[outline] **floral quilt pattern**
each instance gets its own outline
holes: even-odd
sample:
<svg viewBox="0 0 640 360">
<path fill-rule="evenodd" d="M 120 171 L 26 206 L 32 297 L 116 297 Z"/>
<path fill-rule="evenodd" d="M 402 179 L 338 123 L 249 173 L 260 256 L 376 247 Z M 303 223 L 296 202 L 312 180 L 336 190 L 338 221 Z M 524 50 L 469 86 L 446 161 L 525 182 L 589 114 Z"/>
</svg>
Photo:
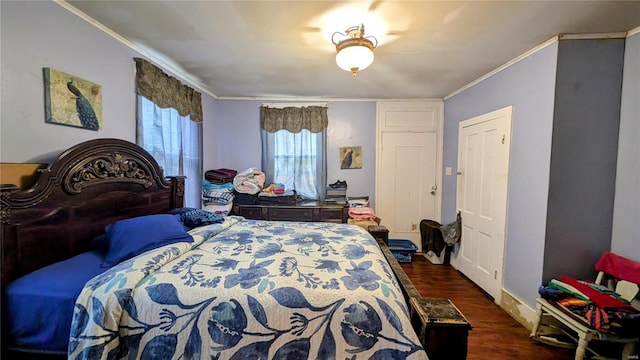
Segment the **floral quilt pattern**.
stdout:
<svg viewBox="0 0 640 360">
<path fill-rule="evenodd" d="M 121 263 L 87 283 L 76 303 L 69 345 L 69 359 L 408 359 L 427 359 L 411 325 L 399 286 L 375 240 L 360 227 L 346 224 L 256 221 L 230 216 L 223 223 L 204 226 L 190 230 L 195 242 L 167 245 Z"/>
</svg>

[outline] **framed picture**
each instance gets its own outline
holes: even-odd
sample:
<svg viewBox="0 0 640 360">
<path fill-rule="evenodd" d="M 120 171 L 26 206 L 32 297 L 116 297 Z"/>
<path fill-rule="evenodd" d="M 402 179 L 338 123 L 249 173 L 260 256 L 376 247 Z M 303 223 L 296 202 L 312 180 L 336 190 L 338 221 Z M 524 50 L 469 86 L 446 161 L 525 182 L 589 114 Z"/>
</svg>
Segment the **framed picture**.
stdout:
<svg viewBox="0 0 640 360">
<path fill-rule="evenodd" d="M 45 122 L 82 128 L 97 131 L 102 128 L 102 97 L 101 86 L 91 82 L 63 72 L 50 68 L 43 68 L 44 78 L 45 100 Z"/>
<path fill-rule="evenodd" d="M 339 154 L 341 166 L 341 169 L 362 169 L 362 159 L 361 146 L 354 146 L 352 147 L 341 147 L 339 150 Z"/>
</svg>

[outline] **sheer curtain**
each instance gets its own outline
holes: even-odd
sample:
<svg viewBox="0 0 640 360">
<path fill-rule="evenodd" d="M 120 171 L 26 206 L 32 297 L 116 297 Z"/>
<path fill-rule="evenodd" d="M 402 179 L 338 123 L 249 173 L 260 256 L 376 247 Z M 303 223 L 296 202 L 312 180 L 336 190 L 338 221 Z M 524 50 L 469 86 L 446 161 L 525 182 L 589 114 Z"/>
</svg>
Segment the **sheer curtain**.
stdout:
<svg viewBox="0 0 640 360">
<path fill-rule="evenodd" d="M 328 122 L 326 112 L 326 107 L 296 107 L 274 108 L 262 107 L 261 112 L 262 161 L 262 168 L 266 176 L 266 183 L 283 183 L 286 190 L 295 190 L 297 194 L 306 199 L 319 200 L 324 200 L 326 177 L 326 129 Z"/>
<path fill-rule="evenodd" d="M 172 108 L 161 108 L 143 96 L 138 95 L 138 114 L 137 143 L 150 153 L 163 169 L 165 176 L 185 176 L 185 206 L 199 208 L 201 207 L 202 151 L 201 141 L 202 137 L 202 124 L 191 120 L 189 116 L 180 116 L 177 110 Z"/>
<path fill-rule="evenodd" d="M 161 69 L 144 59 L 134 58 L 136 66 L 136 87 L 138 111 L 137 122 L 137 143 L 152 154 L 163 169 L 165 176 L 185 176 L 185 207 L 201 208 L 202 178 L 202 115 L 201 94 L 189 87 L 183 84 L 177 79 L 168 75 Z"/>
</svg>

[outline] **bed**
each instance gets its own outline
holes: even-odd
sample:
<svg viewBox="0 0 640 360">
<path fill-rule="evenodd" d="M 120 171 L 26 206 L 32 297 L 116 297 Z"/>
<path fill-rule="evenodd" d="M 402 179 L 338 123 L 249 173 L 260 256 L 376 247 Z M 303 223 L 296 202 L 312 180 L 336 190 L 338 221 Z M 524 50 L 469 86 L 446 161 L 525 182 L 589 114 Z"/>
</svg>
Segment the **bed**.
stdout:
<svg viewBox="0 0 640 360">
<path fill-rule="evenodd" d="M 391 254 L 361 227 L 345 224 L 262 221 L 233 216 L 205 223 L 188 223 L 178 210 L 183 206 L 184 178 L 165 178 L 153 157 L 136 145 L 119 139 L 99 139 L 81 143 L 64 152 L 45 169 L 39 170 L 35 184 L 27 190 L 2 191 L 2 222 L 3 356 L 32 358 L 36 356 L 80 359 L 135 358 L 233 359 L 238 358 L 423 359 L 427 356 L 412 326 L 408 298 L 419 295 Z M 178 221 L 187 235 L 171 235 L 173 240 L 113 259 L 114 249 L 142 243 Z M 37 307 L 56 304 L 57 313 Z M 50 326 L 47 334 L 32 332 Z M 32 329 L 18 329 L 27 323 Z M 55 283 L 55 291 L 48 288 Z"/>
</svg>

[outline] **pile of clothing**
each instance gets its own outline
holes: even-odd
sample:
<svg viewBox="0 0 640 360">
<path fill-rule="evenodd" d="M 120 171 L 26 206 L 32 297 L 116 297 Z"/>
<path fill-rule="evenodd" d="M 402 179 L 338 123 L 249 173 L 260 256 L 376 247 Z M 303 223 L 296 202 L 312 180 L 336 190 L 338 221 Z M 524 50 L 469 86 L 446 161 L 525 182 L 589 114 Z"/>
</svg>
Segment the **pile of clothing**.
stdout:
<svg viewBox="0 0 640 360">
<path fill-rule="evenodd" d="M 235 197 L 235 204 L 240 205 L 253 205 L 258 203 L 258 195 L 263 188 L 266 176 L 263 172 L 254 167 L 251 167 L 237 174 L 233 180 L 233 184 Z"/>
<path fill-rule="evenodd" d="M 236 175 L 238 171 L 231 169 L 224 168 L 215 169 L 209 170 L 205 172 L 205 179 L 210 182 L 214 184 L 223 184 L 232 182 Z"/>
<path fill-rule="evenodd" d="M 233 191 L 234 189 L 232 182 L 228 182 L 220 184 L 215 184 L 204 178 L 202 186 L 202 197 L 204 208 L 204 210 L 223 216 L 228 215 L 231 211 L 235 196 Z"/>
<path fill-rule="evenodd" d="M 354 196 L 350 196 L 346 199 L 348 199 L 348 203 L 349 207 L 368 207 L 369 205 L 369 196 L 358 196 L 352 197 Z"/>
<path fill-rule="evenodd" d="M 381 219 L 376 216 L 373 208 L 362 206 L 358 207 L 349 207 L 348 213 L 349 217 L 347 222 L 361 227 L 368 231 L 368 225 L 379 225 Z"/>
<path fill-rule="evenodd" d="M 285 185 L 280 183 L 273 183 L 263 189 L 258 195 L 258 199 L 257 203 L 265 205 L 292 205 L 296 203 L 297 199 L 297 195 L 295 190 L 285 190 Z"/>
<path fill-rule="evenodd" d="M 325 204 L 342 205 L 347 205 L 347 188 L 348 186 L 346 180 L 339 180 L 331 184 L 328 185 L 325 190 Z"/>
<path fill-rule="evenodd" d="M 623 336 L 635 336 L 640 335 L 640 311 L 636 310 L 629 302 L 623 299 L 612 290 L 605 286 L 588 281 L 574 279 L 564 276 L 559 279 L 553 279 L 546 285 L 541 286 L 538 291 L 541 297 L 569 311 L 589 324 L 593 328 L 602 332 Z"/>
<path fill-rule="evenodd" d="M 278 183 L 273 183 L 268 186 L 262 189 L 262 192 L 272 195 L 283 195 L 285 192 L 285 188 L 284 184 Z"/>
<path fill-rule="evenodd" d="M 251 167 L 237 174 L 233 180 L 234 190 L 239 193 L 252 194 L 250 195 L 258 194 L 262 189 L 264 185 L 265 179 L 265 173 L 261 171 L 254 167 Z"/>
</svg>

